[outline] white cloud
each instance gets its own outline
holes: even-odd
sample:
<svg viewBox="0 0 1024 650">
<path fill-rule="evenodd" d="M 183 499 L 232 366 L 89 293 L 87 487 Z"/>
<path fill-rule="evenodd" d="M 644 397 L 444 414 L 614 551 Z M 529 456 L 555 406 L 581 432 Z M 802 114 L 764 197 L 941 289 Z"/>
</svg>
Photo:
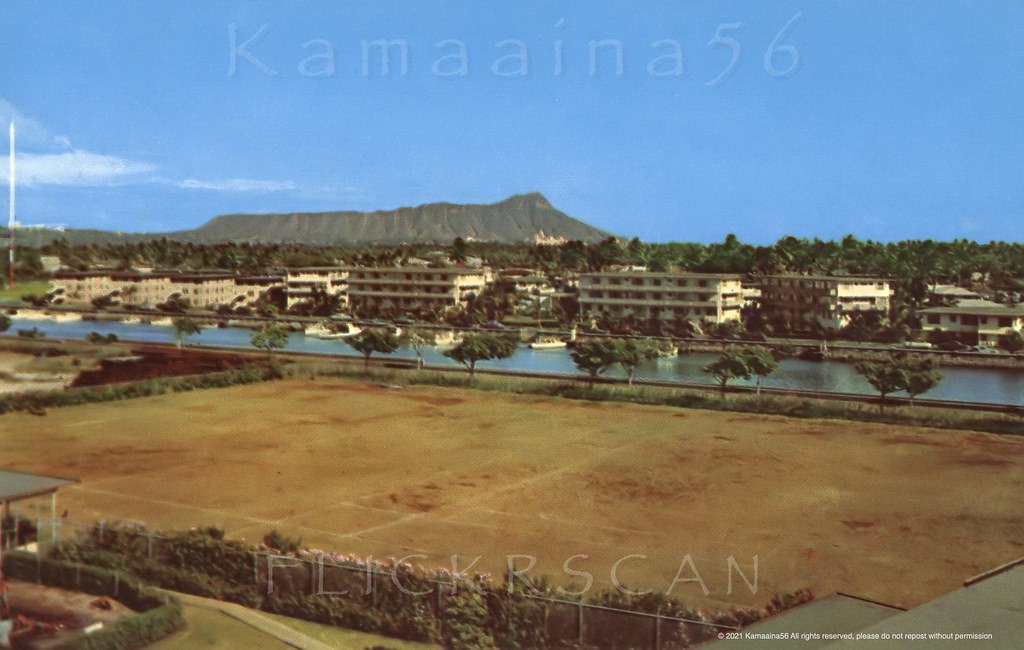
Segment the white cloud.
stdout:
<svg viewBox="0 0 1024 650">
<path fill-rule="evenodd" d="M 37 120 L 22 113 L 9 101 L 0 96 L 0 123 L 5 134 L 7 123 L 14 121 L 17 131 L 17 184 L 24 186 L 47 185 L 80 187 L 118 185 L 133 183 L 151 183 L 167 185 L 189 190 L 229 192 L 271 193 L 297 190 L 295 182 L 238 178 L 215 180 L 190 179 L 178 180 L 152 175 L 158 168 L 149 163 L 75 149 L 68 137 L 54 132 Z M 0 160 L 0 182 L 6 183 L 8 178 L 7 164 Z"/>
<path fill-rule="evenodd" d="M 138 175 L 154 171 L 156 167 L 148 163 L 133 161 L 117 157 L 75 150 L 63 153 L 47 154 L 17 153 L 17 180 L 19 185 L 29 186 L 38 185 L 97 186 L 116 184 L 138 180 Z M 7 180 L 9 171 L 4 165 L 0 170 L 0 179 Z"/>
<path fill-rule="evenodd" d="M 178 183 L 179 188 L 229 192 L 254 192 L 265 193 L 296 190 L 296 184 L 291 181 L 283 181 L 235 178 L 234 179 L 212 180 L 187 179 Z"/>
</svg>

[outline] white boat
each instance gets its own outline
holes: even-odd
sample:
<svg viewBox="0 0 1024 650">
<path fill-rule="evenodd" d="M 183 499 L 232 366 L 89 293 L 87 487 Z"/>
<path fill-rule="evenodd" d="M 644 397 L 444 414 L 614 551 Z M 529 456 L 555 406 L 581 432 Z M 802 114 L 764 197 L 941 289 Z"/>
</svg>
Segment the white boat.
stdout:
<svg viewBox="0 0 1024 650">
<path fill-rule="evenodd" d="M 29 310 L 19 310 L 16 315 L 17 318 L 21 320 L 46 320 L 51 317 L 41 311 Z"/>
<path fill-rule="evenodd" d="M 559 339 L 547 338 L 543 338 L 530 342 L 528 345 L 529 348 L 538 350 L 561 349 L 566 347 L 566 342 Z"/>
<path fill-rule="evenodd" d="M 332 328 L 323 323 L 321 323 L 304 328 L 304 335 L 324 340 L 339 340 L 357 335 L 361 330 L 355 326 L 343 323 L 336 326 L 336 328 Z"/>
<path fill-rule="evenodd" d="M 303 332 L 305 336 L 316 337 L 321 337 L 325 335 L 329 335 L 333 333 L 333 331 L 326 327 L 326 325 L 322 323 L 317 323 L 317 324 L 308 326 L 304 328 Z"/>
<path fill-rule="evenodd" d="M 433 345 L 437 347 L 453 345 L 458 341 L 454 332 L 452 331 L 440 331 L 436 332 Z"/>
<path fill-rule="evenodd" d="M 50 318 L 56 322 L 66 322 L 81 321 L 81 315 L 76 313 L 60 313 L 58 314 L 53 314 Z"/>
<path fill-rule="evenodd" d="M 172 325 L 173 321 L 170 317 L 160 317 L 149 320 L 150 325 L 164 326 L 168 326 Z"/>
</svg>

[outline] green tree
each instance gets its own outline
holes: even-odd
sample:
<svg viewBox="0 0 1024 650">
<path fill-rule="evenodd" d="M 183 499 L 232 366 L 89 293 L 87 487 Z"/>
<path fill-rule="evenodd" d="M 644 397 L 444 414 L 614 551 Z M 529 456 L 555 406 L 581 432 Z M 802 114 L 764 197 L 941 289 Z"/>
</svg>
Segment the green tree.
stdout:
<svg viewBox="0 0 1024 650">
<path fill-rule="evenodd" d="M 909 394 L 911 403 L 917 395 L 923 394 L 935 387 L 941 382 L 943 375 L 938 369 L 938 361 L 934 358 L 929 357 L 911 361 L 906 361 L 904 365 L 907 375 L 905 390 Z"/>
<path fill-rule="evenodd" d="M 423 351 L 426 347 L 435 345 L 437 340 L 436 331 L 424 328 L 409 327 L 403 329 L 400 341 L 411 347 L 415 352 L 417 359 L 417 368 L 420 369 L 424 366 Z"/>
<path fill-rule="evenodd" d="M 183 347 L 184 341 L 187 337 L 200 333 L 201 329 L 197 322 L 188 318 L 181 317 L 172 319 L 172 326 L 175 333 L 176 345 L 179 350 Z"/>
<path fill-rule="evenodd" d="M 632 385 L 637 367 L 645 361 L 653 360 L 658 358 L 658 348 L 649 341 L 641 339 L 623 339 L 614 342 L 614 352 L 615 360 L 627 373 L 628 384 Z"/>
<path fill-rule="evenodd" d="M 750 374 L 756 377 L 756 394 L 760 396 L 762 383 L 765 378 L 777 370 L 779 365 L 779 361 L 769 348 L 758 346 L 744 350 L 744 359 Z"/>
<path fill-rule="evenodd" d="M 288 340 L 288 330 L 283 326 L 277 323 L 268 322 L 251 335 L 250 342 L 252 346 L 267 352 L 268 359 L 272 359 L 274 351 L 286 347 Z"/>
<path fill-rule="evenodd" d="M 891 356 L 886 362 L 862 362 L 855 365 L 856 370 L 880 394 L 879 412 L 884 412 L 887 395 L 907 388 L 908 380 L 908 373 L 904 363 Z"/>
<path fill-rule="evenodd" d="M 748 365 L 747 357 L 739 350 L 728 348 L 722 352 L 718 360 L 703 367 L 703 371 L 715 377 L 719 384 L 723 399 L 728 381 L 739 378 L 750 379 L 751 371 Z"/>
<path fill-rule="evenodd" d="M 5 332 L 9 330 L 12 324 L 12 319 L 5 314 L 0 314 L 0 332 Z"/>
<path fill-rule="evenodd" d="M 464 264 L 468 257 L 467 245 L 465 241 L 462 237 L 456 237 L 453 241 L 451 253 L 451 258 L 454 264 Z"/>
<path fill-rule="evenodd" d="M 1024 337 L 1020 332 L 1012 331 L 999 335 L 998 342 L 999 347 L 1011 353 L 1018 353 L 1024 350 Z"/>
<path fill-rule="evenodd" d="M 589 378 L 589 386 L 593 387 L 596 378 L 617 362 L 615 341 L 608 339 L 597 339 L 577 342 L 570 355 L 578 370 L 587 373 Z"/>
<path fill-rule="evenodd" d="M 375 328 L 368 328 L 348 340 L 349 345 L 354 349 L 362 354 L 364 358 L 364 370 L 368 370 L 369 360 L 373 353 L 390 354 L 396 351 L 400 344 L 398 337 L 391 330 Z"/>
<path fill-rule="evenodd" d="M 475 374 L 476 362 L 507 358 L 513 355 L 518 347 L 517 342 L 512 336 L 506 335 L 483 334 L 467 335 L 452 349 L 444 353 L 446 357 L 450 358 L 467 367 L 471 377 Z"/>
</svg>

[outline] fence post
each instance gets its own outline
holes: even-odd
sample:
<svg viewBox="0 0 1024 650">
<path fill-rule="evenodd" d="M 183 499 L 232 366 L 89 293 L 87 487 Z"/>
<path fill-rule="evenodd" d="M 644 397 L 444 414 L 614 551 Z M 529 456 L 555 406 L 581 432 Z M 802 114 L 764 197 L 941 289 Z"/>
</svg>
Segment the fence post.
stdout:
<svg viewBox="0 0 1024 650">
<path fill-rule="evenodd" d="M 151 560 L 153 555 L 152 551 L 153 541 L 153 535 L 152 531 L 147 531 L 147 559 Z"/>
<path fill-rule="evenodd" d="M 660 608 L 658 608 L 655 615 L 654 622 L 655 626 L 654 645 L 655 650 L 660 650 L 661 646 L 661 635 L 660 612 Z"/>
<path fill-rule="evenodd" d="M 583 603 L 582 599 L 578 601 L 578 641 L 581 645 L 583 643 L 584 635 L 584 624 L 583 607 Z"/>
<path fill-rule="evenodd" d="M 317 571 L 316 558 L 311 556 L 310 561 L 310 583 L 311 595 L 317 595 Z"/>
<path fill-rule="evenodd" d="M 114 593 L 115 598 L 119 593 L 119 570 L 115 569 Z"/>
<path fill-rule="evenodd" d="M 253 561 L 254 581 L 254 586 L 257 586 L 259 583 L 259 555 L 257 551 L 253 551 L 253 555 L 254 563 Z"/>
<path fill-rule="evenodd" d="M 440 582 L 434 582 L 435 588 L 436 605 L 435 609 L 438 633 L 443 634 L 443 598 L 442 596 L 443 588 Z"/>
</svg>

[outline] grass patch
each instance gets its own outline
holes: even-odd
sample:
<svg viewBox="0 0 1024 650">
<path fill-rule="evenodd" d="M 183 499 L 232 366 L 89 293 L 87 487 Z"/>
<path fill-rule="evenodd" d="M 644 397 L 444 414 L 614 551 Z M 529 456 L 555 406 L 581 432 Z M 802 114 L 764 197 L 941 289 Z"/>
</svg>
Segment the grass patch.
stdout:
<svg viewBox="0 0 1024 650">
<path fill-rule="evenodd" d="M 42 295 L 46 293 L 50 290 L 51 286 L 49 282 L 41 280 L 24 282 L 18 282 L 13 289 L 7 288 L 6 285 L 0 291 L 0 302 L 22 302 L 21 297 L 28 294 Z"/>
</svg>

